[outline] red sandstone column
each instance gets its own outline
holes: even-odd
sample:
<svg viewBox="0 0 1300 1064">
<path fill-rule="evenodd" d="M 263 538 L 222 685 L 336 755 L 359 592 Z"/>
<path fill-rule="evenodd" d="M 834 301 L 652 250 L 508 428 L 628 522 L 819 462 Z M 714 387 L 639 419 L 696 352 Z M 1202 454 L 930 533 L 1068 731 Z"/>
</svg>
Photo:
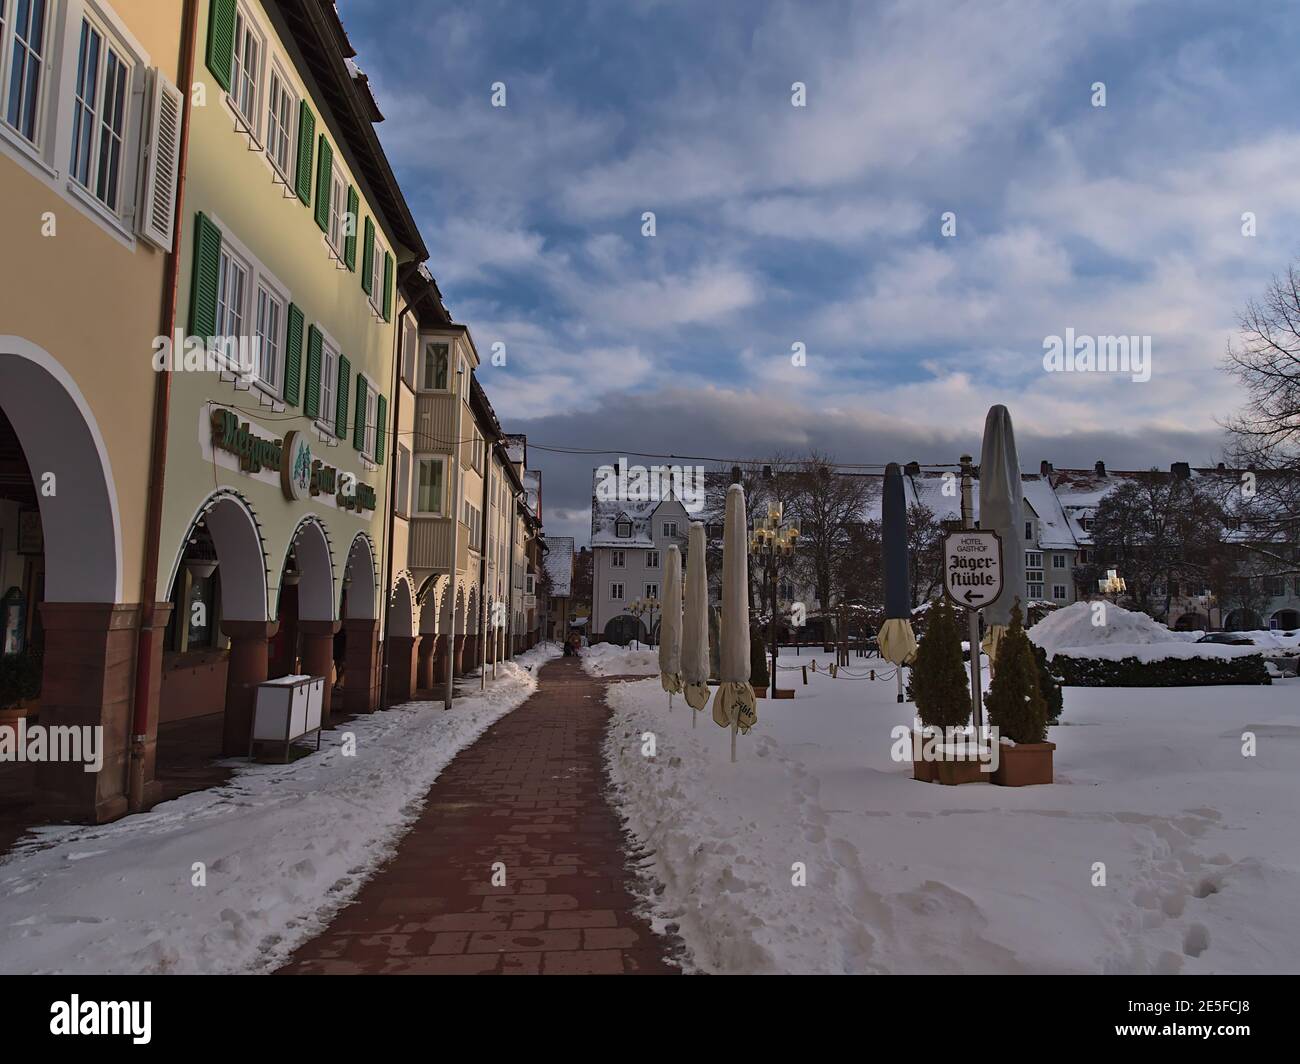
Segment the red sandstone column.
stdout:
<svg viewBox="0 0 1300 1064">
<path fill-rule="evenodd" d="M 393 704 L 411 701 L 416 687 L 416 637 L 391 636 L 387 638 L 388 650 L 388 703 Z"/>
<path fill-rule="evenodd" d="M 325 677 L 322 706 L 322 727 L 330 726 L 333 682 L 333 640 L 341 625 L 340 621 L 326 621 L 305 620 L 297 622 L 302 636 L 302 670 L 308 675 Z"/>
<path fill-rule="evenodd" d="M 127 813 L 126 771 L 132 704 L 132 684 L 138 620 L 137 606 L 106 603 L 45 603 L 40 604 L 45 643 L 39 724 L 46 726 L 101 728 L 94 749 L 102 750 L 103 762 L 100 772 L 85 772 L 85 762 L 40 762 L 36 767 L 36 786 L 50 814 L 96 824 L 112 820 Z M 156 738 L 156 702 L 151 727 Z"/>
<path fill-rule="evenodd" d="M 144 732 L 142 768 L 143 782 L 140 804 L 130 810 L 136 812 L 150 809 L 161 798 L 161 785 L 155 780 L 157 745 L 157 734 L 161 697 L 161 668 L 164 650 L 165 633 L 173 608 L 172 602 L 156 603 L 151 627 L 153 635 L 148 665 L 147 721 Z M 136 741 L 133 734 L 130 741 Z"/>
<path fill-rule="evenodd" d="M 224 714 L 222 751 L 224 756 L 247 756 L 255 707 L 257 687 L 267 680 L 269 664 L 268 641 L 277 631 L 279 623 L 272 621 L 223 621 L 220 630 L 231 639 L 227 672 L 226 701 Z"/>
<path fill-rule="evenodd" d="M 346 633 L 344 708 L 348 713 L 367 713 L 375 711 L 379 706 L 380 682 L 379 671 L 381 666 L 378 644 L 378 620 L 351 619 L 343 622 Z"/>
<path fill-rule="evenodd" d="M 454 636 L 452 658 L 454 676 L 460 676 L 464 674 L 463 663 L 465 659 L 465 648 L 466 636 L 463 634 L 458 634 Z"/>
<path fill-rule="evenodd" d="M 434 685 L 434 665 L 436 650 L 436 636 L 432 634 L 422 634 L 419 638 L 417 651 L 416 690 L 431 690 Z"/>
</svg>

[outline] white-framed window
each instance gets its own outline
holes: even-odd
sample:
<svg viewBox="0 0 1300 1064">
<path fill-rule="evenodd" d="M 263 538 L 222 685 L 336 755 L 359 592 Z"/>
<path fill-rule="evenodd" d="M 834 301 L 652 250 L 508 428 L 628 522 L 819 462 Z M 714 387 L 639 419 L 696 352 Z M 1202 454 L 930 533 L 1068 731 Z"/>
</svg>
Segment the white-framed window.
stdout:
<svg viewBox="0 0 1300 1064">
<path fill-rule="evenodd" d="M 646 568 L 659 568 L 659 552 L 657 551 L 651 550 L 646 552 Z"/>
<path fill-rule="evenodd" d="M 228 243 L 223 241 L 219 263 L 216 317 L 216 335 L 224 337 L 237 337 L 245 335 L 249 286 L 250 266 Z"/>
<path fill-rule="evenodd" d="M 322 337 L 317 420 L 332 433 L 337 434 L 337 408 L 339 357 L 339 352 L 333 343 Z"/>
<path fill-rule="evenodd" d="M 1081 524 L 1082 529 L 1086 532 L 1092 532 L 1094 525 L 1094 519 L 1090 517 L 1086 517 L 1082 519 Z"/>
<path fill-rule="evenodd" d="M 645 590 L 644 597 L 648 599 L 653 598 L 657 599 L 658 595 L 659 585 L 656 583 L 646 583 L 644 586 Z"/>
<path fill-rule="evenodd" d="M 618 519 L 615 524 L 615 533 L 618 538 L 630 538 L 632 533 L 632 528 L 631 521 L 626 519 Z"/>
<path fill-rule="evenodd" d="M 535 575 L 530 573 L 525 577 L 525 593 L 532 596 L 535 592 Z"/>
<path fill-rule="evenodd" d="M 622 550 L 613 550 L 611 553 L 611 568 L 621 568 L 625 567 L 625 552 Z"/>
<path fill-rule="evenodd" d="M 1025 551 L 1025 565 L 1027 569 L 1039 569 L 1043 568 L 1043 553 L 1034 551 Z"/>
<path fill-rule="evenodd" d="M 69 176 L 116 215 L 122 214 L 124 153 L 132 79 L 132 64 L 102 25 L 85 13 L 80 22 L 72 112 L 72 141 L 69 166 Z"/>
<path fill-rule="evenodd" d="M 231 77 L 230 100 L 254 137 L 258 136 L 260 125 L 260 98 L 264 50 L 264 41 L 254 19 L 244 4 L 239 3 L 236 10 Z"/>
<path fill-rule="evenodd" d="M 622 601 L 624 598 L 624 585 L 620 582 L 612 582 L 610 585 L 610 598 L 614 601 Z"/>
<path fill-rule="evenodd" d="M 281 177 L 288 186 L 293 184 L 292 171 L 295 158 L 296 121 L 299 108 L 298 98 L 278 62 L 273 61 L 270 68 L 268 98 L 266 148 L 268 156 Z"/>
<path fill-rule="evenodd" d="M 484 439 L 477 427 L 472 427 L 471 452 L 471 465 L 476 471 L 481 473 L 483 471 L 484 445 Z"/>
<path fill-rule="evenodd" d="M 677 536 L 677 526 L 676 522 L 666 522 L 662 524 L 663 536 L 667 538 L 672 538 Z"/>
<path fill-rule="evenodd" d="M 482 531 L 482 519 L 480 510 L 466 499 L 463 504 L 462 517 L 463 522 L 468 528 L 470 533 L 469 542 L 469 548 L 476 553 L 480 551 Z"/>
<path fill-rule="evenodd" d="M 336 160 L 332 165 L 329 197 L 328 234 L 329 245 L 337 258 L 342 261 L 344 252 L 346 232 L 347 194 L 347 183 Z"/>
<path fill-rule="evenodd" d="M 1066 569 L 1066 557 L 1062 554 L 1056 554 L 1052 556 L 1052 565 L 1053 569 Z"/>
<path fill-rule="evenodd" d="M 384 264 L 386 251 L 377 233 L 374 242 L 374 249 L 372 260 L 370 301 L 375 312 L 382 316 L 384 304 Z"/>
<path fill-rule="evenodd" d="M 1031 520 L 1025 520 L 1025 541 L 1033 541 L 1033 524 Z"/>
<path fill-rule="evenodd" d="M 444 487 L 446 480 L 445 460 L 440 457 L 422 457 L 418 460 L 417 485 L 415 513 L 441 515 L 445 512 L 444 505 Z"/>
<path fill-rule="evenodd" d="M 372 460 L 376 459 L 378 416 L 378 394 L 373 384 L 367 381 L 364 418 L 364 441 L 363 453 Z"/>
<path fill-rule="evenodd" d="M 274 288 L 265 276 L 259 276 L 257 285 L 256 318 L 257 357 L 254 368 L 258 380 L 268 389 L 276 394 L 280 394 L 283 345 L 286 327 L 287 311 L 287 299 Z"/>
<path fill-rule="evenodd" d="M 449 345 L 445 343 L 431 342 L 425 343 L 420 387 L 424 390 L 446 391 L 449 386 L 449 368 L 450 362 Z"/>
<path fill-rule="evenodd" d="M 1066 596 L 1066 587 L 1063 585 L 1053 585 L 1053 599 L 1059 601 L 1065 600 Z"/>
<path fill-rule="evenodd" d="M 1039 600 L 1043 599 L 1043 584 L 1039 583 L 1027 583 L 1026 588 L 1027 594 L 1030 599 Z"/>
<path fill-rule="evenodd" d="M 33 146 L 39 146 L 42 141 L 42 115 L 52 37 L 50 30 L 50 0 L 3 0 L 0 4 L 0 73 L 3 77 L 0 92 L 5 123 Z"/>
</svg>

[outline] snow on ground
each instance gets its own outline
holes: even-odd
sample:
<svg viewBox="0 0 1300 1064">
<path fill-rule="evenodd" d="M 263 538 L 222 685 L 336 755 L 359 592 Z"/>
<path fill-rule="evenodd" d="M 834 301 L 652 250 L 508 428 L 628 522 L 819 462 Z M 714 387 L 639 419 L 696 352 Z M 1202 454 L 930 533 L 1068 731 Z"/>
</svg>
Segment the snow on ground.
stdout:
<svg viewBox="0 0 1300 1064">
<path fill-rule="evenodd" d="M 1049 736 L 1056 744 L 1056 785 L 1014 789 L 982 784 L 950 787 L 911 780 L 911 765 L 891 760 L 892 727 L 911 724 L 912 706 L 896 704 L 893 682 L 831 678 L 818 670 L 792 701 L 759 700 L 757 728 L 738 740 L 738 764 L 729 763 L 729 733 L 701 714 L 696 724 L 650 680 L 613 684 L 607 697 L 615 711 L 605 750 L 619 805 L 653 860 L 662 893 L 646 897 L 657 925 L 677 924 L 699 970 L 710 972 L 1300 972 L 1300 926 L 1293 909 L 1300 892 L 1300 820 L 1295 814 L 1300 736 L 1300 680 L 1256 687 L 1156 689 L 1066 688 L 1063 721 Z M 1242 757 L 1242 732 L 1257 735 L 1258 757 Z M 807 886 L 791 885 L 796 861 L 806 865 Z M 657 737 L 653 760 L 641 753 L 648 731 Z M 1106 885 L 1092 885 L 1095 862 L 1105 863 Z"/>
<path fill-rule="evenodd" d="M 1030 639 L 1045 650 L 1049 657 L 1059 653 L 1070 657 L 1115 660 L 1131 657 L 1146 662 L 1166 659 L 1227 658 L 1272 653 L 1295 648 L 1295 641 L 1268 633 L 1251 633 L 1256 645 L 1244 646 L 1195 642 L 1205 633 L 1198 631 L 1174 631 L 1143 613 L 1105 603 L 1105 613 L 1094 612 L 1095 603 L 1079 602 L 1050 613 L 1028 631 Z M 1100 617 L 1105 623 L 1095 623 Z"/>
<path fill-rule="evenodd" d="M 364 881 L 384 862 L 421 809 L 426 792 L 452 757 L 536 690 L 535 668 L 560 651 L 545 643 L 505 664 L 484 695 L 460 699 L 448 713 L 439 702 L 414 702 L 359 718 L 323 735 L 321 751 L 287 765 L 239 765 L 238 775 L 224 785 L 189 795 L 107 825 L 47 828 L 0 860 L 0 972 L 13 973 L 217 973 L 270 971 L 327 924 L 331 916 L 355 897 Z M 192 886 L 195 861 L 206 865 L 206 886 Z M 355 734 L 356 756 L 342 756 L 346 735 Z"/>
<path fill-rule="evenodd" d="M 590 675 L 599 677 L 617 675 L 659 675 L 658 648 L 632 644 L 625 647 L 606 642 L 580 648 L 580 659 L 584 670 Z"/>
</svg>

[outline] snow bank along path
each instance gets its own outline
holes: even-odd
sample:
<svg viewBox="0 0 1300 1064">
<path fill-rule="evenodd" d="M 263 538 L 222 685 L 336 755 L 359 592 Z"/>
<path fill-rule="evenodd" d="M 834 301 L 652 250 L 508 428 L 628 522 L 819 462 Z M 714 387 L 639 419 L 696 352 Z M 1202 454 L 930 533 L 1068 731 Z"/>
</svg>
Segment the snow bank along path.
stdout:
<svg viewBox="0 0 1300 1064">
<path fill-rule="evenodd" d="M 296 946 L 320 931 L 387 857 L 420 810 L 425 794 L 447 763 L 492 723 L 521 704 L 536 688 L 535 669 L 559 650 L 545 644 L 504 664 L 484 695 L 460 699 L 448 713 L 439 702 L 414 702 L 356 719 L 323 735 L 322 752 L 286 765 L 242 765 L 233 780 L 107 825 L 48 828 L 0 862 L 0 971 L 7 973 L 203 973 L 264 972 L 277 968 Z M 206 886 L 191 885 L 196 861 L 206 866 Z M 355 734 L 356 756 L 343 756 L 342 745 L 347 734 Z"/>
<path fill-rule="evenodd" d="M 1300 738 L 1300 680 L 1250 688 L 1066 689 L 1063 722 L 1049 736 L 1057 743 L 1055 786 L 1010 789 L 983 784 L 950 787 L 913 781 L 910 765 L 891 760 L 892 728 L 911 724 L 913 706 L 894 702 L 894 684 L 831 679 L 819 670 L 791 701 L 759 701 L 759 725 L 739 742 L 739 763 L 729 765 L 727 734 L 702 714 L 696 729 L 653 680 L 615 683 L 606 696 L 614 711 L 605 749 L 616 802 L 654 863 L 649 869 L 663 889 L 644 898 L 656 927 L 676 924 L 697 969 L 709 972 L 1300 972 L 1300 925 L 1293 913 L 1300 886 L 1300 821 L 1295 815 Z M 1242 733 L 1257 737 L 1258 756 L 1242 757 Z M 656 735 L 656 757 L 642 754 L 645 733 Z M 1105 863 L 1106 885 L 1094 885 L 1094 863 Z M 793 885 L 798 863 L 806 869 L 806 886 Z"/>
<path fill-rule="evenodd" d="M 599 677 L 619 675 L 659 675 L 658 650 L 644 645 L 623 647 L 612 643 L 599 643 L 580 649 L 580 662 L 588 675 Z"/>
</svg>

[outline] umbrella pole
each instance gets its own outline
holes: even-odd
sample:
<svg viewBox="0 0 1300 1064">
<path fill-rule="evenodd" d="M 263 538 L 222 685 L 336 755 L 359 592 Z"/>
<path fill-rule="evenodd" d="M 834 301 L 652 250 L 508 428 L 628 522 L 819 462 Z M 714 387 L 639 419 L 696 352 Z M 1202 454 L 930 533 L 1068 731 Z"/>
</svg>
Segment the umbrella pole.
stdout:
<svg viewBox="0 0 1300 1064">
<path fill-rule="evenodd" d="M 897 702 L 902 704 L 905 700 L 904 693 L 904 683 L 902 675 L 902 665 L 896 666 L 897 686 Z"/>
<path fill-rule="evenodd" d="M 731 762 L 736 763 L 736 739 L 738 731 L 738 714 L 733 722 L 731 730 Z"/>
</svg>

